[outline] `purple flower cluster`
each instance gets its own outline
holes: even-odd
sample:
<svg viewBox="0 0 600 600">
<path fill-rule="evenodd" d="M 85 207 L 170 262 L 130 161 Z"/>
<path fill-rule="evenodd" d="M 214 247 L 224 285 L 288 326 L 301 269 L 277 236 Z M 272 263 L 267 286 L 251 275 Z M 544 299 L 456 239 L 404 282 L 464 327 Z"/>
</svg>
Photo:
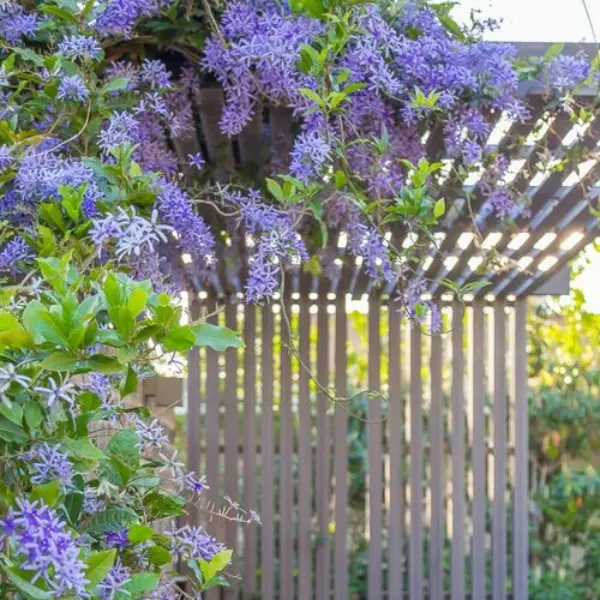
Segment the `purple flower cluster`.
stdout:
<svg viewBox="0 0 600 600">
<path fill-rule="evenodd" d="M 106 127 L 101 130 L 98 144 L 103 151 L 107 154 L 114 149 L 126 145 L 134 145 L 138 143 L 138 130 L 139 124 L 135 117 L 126 111 L 113 113 Z"/>
<path fill-rule="evenodd" d="M 0 145 L 0 170 L 6 169 L 7 167 L 11 165 L 12 161 L 11 152 L 11 148 L 6 145 Z"/>
<path fill-rule="evenodd" d="M 95 25 L 97 31 L 103 35 L 121 35 L 127 37 L 131 34 L 134 27 L 140 18 L 152 16 L 156 14 L 173 3 L 173 0 L 109 0 L 105 5 L 104 9 L 101 13 L 97 15 Z"/>
<path fill-rule="evenodd" d="M 279 284 L 279 276 L 282 266 L 293 264 L 299 265 L 302 261 L 308 260 L 308 254 L 303 240 L 295 228 L 290 215 L 264 203 L 259 193 L 250 189 L 246 195 L 240 192 L 225 192 L 224 199 L 239 209 L 241 222 L 248 234 L 259 236 L 255 251 L 250 258 L 248 279 L 246 283 L 246 302 L 260 302 L 273 295 Z"/>
<path fill-rule="evenodd" d="M 589 61 L 580 56 L 571 56 L 559 54 L 551 59 L 547 64 L 543 66 L 543 78 L 549 86 L 561 92 L 572 88 L 584 80 L 589 76 L 591 67 Z"/>
<path fill-rule="evenodd" d="M 396 276 L 388 243 L 372 224 L 366 222 L 358 208 L 348 199 L 338 195 L 327 204 L 324 215 L 327 224 L 333 228 L 339 228 L 346 233 L 348 241 L 348 249 L 352 255 L 361 259 L 369 276 L 378 282 L 393 282 Z"/>
<path fill-rule="evenodd" d="M 100 600 L 113 600 L 116 594 L 121 587 L 131 579 L 131 571 L 127 566 L 123 565 L 120 558 L 117 558 L 116 562 L 111 568 L 107 576 L 98 586 L 100 590 Z"/>
<path fill-rule="evenodd" d="M 219 37 L 214 35 L 206 41 L 202 66 L 205 71 L 213 73 L 225 89 L 226 103 L 220 123 L 223 132 L 230 136 L 238 134 L 254 115 L 255 101 L 261 94 L 274 103 L 308 104 L 298 91 L 302 87 L 315 87 L 312 78 L 301 73 L 297 67 L 299 47 L 303 44 L 309 44 L 324 29 L 320 21 L 291 15 L 290 11 L 281 4 L 258 1 L 244 2 L 236 1 L 230 3 L 222 15 L 221 28 L 227 43 L 226 48 Z"/>
<path fill-rule="evenodd" d="M 0 37 L 3 37 L 9 44 L 18 45 L 22 42 L 24 38 L 29 38 L 35 35 L 40 24 L 40 20 L 35 13 L 27 13 L 21 5 L 13 0 L 4 0 L 0 5 Z"/>
<path fill-rule="evenodd" d="M 319 179 L 324 173 L 324 169 L 331 160 L 331 147 L 324 137 L 318 133 L 314 132 L 306 132 L 298 136 L 295 142 L 291 158 L 290 172 L 296 177 L 307 185 L 311 180 Z"/>
<path fill-rule="evenodd" d="M 169 438 L 165 433 L 163 428 L 158 419 L 154 419 L 150 421 L 145 421 L 136 415 L 134 415 L 130 420 L 130 424 L 133 425 L 134 430 L 139 439 L 138 443 L 141 449 L 144 450 L 150 448 L 159 448 L 163 445 L 169 442 Z"/>
<path fill-rule="evenodd" d="M 102 54 L 102 50 L 98 43 L 94 38 L 78 34 L 65 37 L 58 45 L 58 52 L 62 55 L 70 59 L 75 60 L 79 59 L 86 61 L 96 60 L 100 58 Z"/>
<path fill-rule="evenodd" d="M 58 156 L 50 152 L 38 151 L 30 154 L 22 159 L 19 165 L 15 181 L 15 188 L 23 202 L 55 200 L 60 198 L 60 186 L 72 187 L 77 191 L 84 186 L 83 209 L 88 217 L 96 214 L 96 201 L 102 197 L 94 171 L 82 161 Z"/>
<path fill-rule="evenodd" d="M 436 335 L 441 333 L 442 325 L 442 318 L 441 311 L 438 305 L 431 300 L 423 300 L 422 295 L 427 291 L 427 283 L 425 279 L 421 277 L 414 277 L 408 284 L 403 294 L 400 294 L 398 300 L 400 301 L 414 323 L 423 323 L 429 313 L 430 327 L 430 332 Z"/>
<path fill-rule="evenodd" d="M 124 528 L 115 532 L 110 532 L 106 534 L 105 539 L 106 544 L 108 548 L 116 548 L 119 550 L 123 550 L 127 548 L 130 544 L 128 536 L 128 530 Z"/>
<path fill-rule="evenodd" d="M 14 543 L 14 558 L 19 560 L 19 567 L 34 574 L 30 582 L 34 585 L 40 578 L 44 580 L 50 589 L 53 597 L 59 598 L 73 595 L 81 597 L 88 597 L 86 586 L 88 582 L 85 577 L 86 564 L 80 560 L 80 548 L 77 541 L 59 516 L 40 501 L 32 502 L 17 498 L 16 509 L 10 508 L 7 516 L 0 520 L 0 539 Z"/>
<path fill-rule="evenodd" d="M 194 210 L 190 199 L 187 193 L 174 183 L 163 180 L 159 182 L 158 189 L 157 206 L 162 219 L 174 229 L 178 237 L 177 244 L 182 252 L 190 254 L 198 269 L 203 270 L 211 270 L 215 262 L 215 239 L 210 229 L 206 223 Z"/>
<path fill-rule="evenodd" d="M 32 483 L 38 485 L 55 480 L 59 481 L 62 485 L 67 486 L 71 485 L 74 474 L 73 466 L 66 455 L 58 444 L 52 445 L 45 442 L 36 445 L 28 452 L 22 456 L 30 465 L 33 471 L 31 479 Z"/>
<path fill-rule="evenodd" d="M 186 525 L 178 530 L 173 531 L 171 535 L 172 551 L 181 557 L 196 560 L 201 558 L 206 561 L 210 561 L 217 554 L 223 550 L 225 546 L 207 533 L 202 527 Z"/>
<path fill-rule="evenodd" d="M 78 75 L 74 75 L 72 76 L 65 76 L 61 77 L 58 89 L 58 98 L 64 101 L 73 100 L 71 101 L 83 102 L 89 97 L 89 91 L 86 86 L 84 80 Z"/>
<path fill-rule="evenodd" d="M 13 273 L 18 269 L 17 263 L 32 257 L 33 253 L 31 249 L 24 239 L 18 236 L 16 236 L 0 250 L 0 273 L 2 272 L 9 271 Z"/>
</svg>

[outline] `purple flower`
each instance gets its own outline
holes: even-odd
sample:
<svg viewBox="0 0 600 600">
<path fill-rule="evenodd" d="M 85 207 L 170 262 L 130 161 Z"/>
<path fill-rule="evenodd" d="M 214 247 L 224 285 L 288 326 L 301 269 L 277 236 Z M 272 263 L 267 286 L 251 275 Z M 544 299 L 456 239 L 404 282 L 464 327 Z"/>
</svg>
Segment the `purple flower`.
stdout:
<svg viewBox="0 0 600 600">
<path fill-rule="evenodd" d="M 132 32 L 138 20 L 144 16 L 148 17 L 157 14 L 164 8 L 172 4 L 174 0 L 109 0 L 104 9 L 97 17 L 95 25 L 96 29 L 102 34 L 107 35 L 121 35 L 128 37 Z"/>
<path fill-rule="evenodd" d="M 90 488 L 86 487 L 84 494 L 83 510 L 85 514 L 92 515 L 105 510 L 106 506 L 105 502 L 98 497 L 95 490 Z"/>
<path fill-rule="evenodd" d="M 6 169 L 7 167 L 11 165 L 12 161 L 11 152 L 11 148 L 6 145 L 0 145 L 0 170 Z"/>
<path fill-rule="evenodd" d="M 9 45 L 18 45 L 22 42 L 23 38 L 34 37 L 41 21 L 35 12 L 28 13 L 20 6 L 15 2 L 5 0 L 0 6 L 0 36 L 4 38 Z"/>
<path fill-rule="evenodd" d="M 102 50 L 98 43 L 94 38 L 78 34 L 65 38 L 58 46 L 58 52 L 64 56 L 71 59 L 94 60 L 98 59 L 102 54 Z"/>
<path fill-rule="evenodd" d="M 570 56 L 559 54 L 551 59 L 544 67 L 543 76 L 546 82 L 553 88 L 562 91 L 572 88 L 582 81 L 587 78 L 590 72 L 590 64 L 585 58 L 577 56 Z"/>
<path fill-rule="evenodd" d="M 167 71 L 163 62 L 159 60 L 147 60 L 149 59 L 143 61 L 140 73 L 141 80 L 151 86 L 152 89 L 159 88 L 167 88 L 171 87 L 170 79 L 171 77 L 171 73 Z"/>
<path fill-rule="evenodd" d="M 71 100 L 81 102 L 85 101 L 89 97 L 89 92 L 82 78 L 78 75 L 74 75 L 72 76 L 65 76 L 61 77 L 58 89 L 58 98 L 64 101 Z"/>
<path fill-rule="evenodd" d="M 105 538 L 106 544 L 108 548 L 116 548 L 119 550 L 123 550 L 129 546 L 128 530 L 125 528 L 115 532 L 110 532 L 106 534 Z"/>
<path fill-rule="evenodd" d="M 154 447 L 158 448 L 169 441 L 158 419 L 154 419 L 147 423 L 136 415 L 134 415 L 131 422 L 139 439 L 139 445 L 141 449 L 145 449 Z"/>
<path fill-rule="evenodd" d="M 133 145 L 138 143 L 138 122 L 135 117 L 126 111 L 123 111 L 119 113 L 115 112 L 111 117 L 108 124 L 100 133 L 100 139 L 98 144 L 105 153 L 109 153 L 112 149 L 126 145 Z"/>
<path fill-rule="evenodd" d="M 210 268 L 214 265 L 215 259 L 214 254 L 215 240 L 210 229 L 203 219 L 194 211 L 189 196 L 175 184 L 164 181 L 159 182 L 157 205 L 161 218 L 173 228 L 178 235 L 177 245 L 181 248 L 182 252 L 190 254 L 199 267 Z"/>
<path fill-rule="evenodd" d="M 324 167 L 331 157 L 331 147 L 327 142 L 324 137 L 317 133 L 303 133 L 296 139 L 291 156 L 291 164 L 290 169 L 292 174 L 306 184 L 312 179 L 317 178 L 323 174 Z"/>
<path fill-rule="evenodd" d="M 51 445 L 44 442 L 33 447 L 24 457 L 30 462 L 34 472 L 31 478 L 32 483 L 39 485 L 50 481 L 57 480 L 63 485 L 68 486 L 72 483 L 72 479 L 74 475 L 73 467 L 66 454 L 62 452 L 59 444 Z"/>
<path fill-rule="evenodd" d="M 223 550 L 225 546 L 207 533 L 202 527 L 186 525 L 180 529 L 173 532 L 171 538 L 172 550 L 180 556 L 197 560 L 201 558 L 206 561 L 210 561 L 217 554 Z"/>
<path fill-rule="evenodd" d="M 196 167 L 198 170 L 202 170 L 205 164 L 204 158 L 200 152 L 193 154 L 188 154 L 188 158 L 190 166 Z"/>
<path fill-rule="evenodd" d="M 21 237 L 17 236 L 5 245 L 5 246 L 0 252 L 0 272 L 9 270 L 14 273 L 17 269 L 16 263 L 32 257 L 33 253 L 28 244 Z"/>
<path fill-rule="evenodd" d="M 67 381 L 57 383 L 54 379 L 49 378 L 47 383 L 48 387 L 36 387 L 33 389 L 45 397 L 47 403 L 47 407 L 51 408 L 54 403 L 59 400 L 63 400 L 68 403 L 71 408 L 74 406 L 76 399 L 74 394 L 75 390 L 75 386 Z"/>
<path fill-rule="evenodd" d="M 120 558 L 117 559 L 106 577 L 98 586 L 100 589 L 100 600 L 113 600 L 114 596 L 122 586 L 131 579 L 131 570 L 127 567 L 123 565 Z"/>
<path fill-rule="evenodd" d="M 209 489 L 209 486 L 206 485 L 206 476 L 198 477 L 195 472 L 190 472 L 185 474 L 184 481 L 185 487 L 190 491 L 195 494 L 201 494 L 205 489 Z"/>
<path fill-rule="evenodd" d="M 85 577 L 86 566 L 80 559 L 80 548 L 76 539 L 56 512 L 40 501 L 31 502 L 20 498 L 16 500 L 17 509 L 10 508 L 7 516 L 0 520 L 0 539 L 10 538 L 14 543 L 14 554 L 13 559 L 23 570 L 32 572 L 31 584 L 35 585 L 36 581 L 41 578 L 45 581 L 56 598 L 73 595 L 85 598 L 89 596 L 86 590 L 87 581 Z"/>
</svg>

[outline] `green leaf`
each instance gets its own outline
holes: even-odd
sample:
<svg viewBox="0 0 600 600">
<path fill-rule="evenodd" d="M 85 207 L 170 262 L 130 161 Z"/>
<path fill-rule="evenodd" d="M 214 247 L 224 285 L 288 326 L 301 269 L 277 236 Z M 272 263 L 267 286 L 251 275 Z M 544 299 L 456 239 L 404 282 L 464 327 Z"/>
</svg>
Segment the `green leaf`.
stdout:
<svg viewBox="0 0 600 600">
<path fill-rule="evenodd" d="M 299 88 L 299 92 L 306 97 L 316 103 L 320 107 L 324 106 L 324 100 L 315 92 L 309 88 Z"/>
<path fill-rule="evenodd" d="M 106 85 L 104 85 L 100 91 L 101 95 L 105 95 L 111 92 L 121 91 L 126 89 L 130 82 L 130 78 L 126 77 L 115 77 L 109 81 Z"/>
<path fill-rule="evenodd" d="M 185 501 L 182 497 L 168 495 L 155 491 L 147 494 L 144 498 L 143 503 L 149 519 L 153 520 L 182 514 L 185 505 Z"/>
<path fill-rule="evenodd" d="M 72 491 L 67 494 L 64 501 L 65 510 L 71 524 L 77 525 L 83 507 L 84 497 L 84 489 L 85 483 L 82 475 L 78 474 L 73 479 L 74 486 Z"/>
<path fill-rule="evenodd" d="M 60 483 L 57 481 L 52 481 L 35 487 L 30 494 L 30 501 L 41 500 L 51 508 L 53 508 L 57 503 L 60 497 L 61 491 Z"/>
<path fill-rule="evenodd" d="M 343 171 L 339 169 L 335 171 L 335 184 L 338 189 L 340 189 L 344 187 L 347 183 L 347 178 L 344 172 Z"/>
<path fill-rule="evenodd" d="M 93 535 L 97 535 L 107 533 L 116 532 L 130 525 L 139 521 L 139 517 L 137 513 L 131 509 L 127 508 L 110 508 L 102 512 L 93 515 L 87 530 L 87 532 Z"/>
<path fill-rule="evenodd" d="M 187 351 L 197 343 L 197 336 L 193 328 L 188 325 L 173 328 L 169 332 L 160 342 L 167 351 Z"/>
<path fill-rule="evenodd" d="M 122 372 L 123 368 L 119 361 L 115 358 L 98 354 L 91 357 L 84 363 L 89 366 L 90 370 L 98 371 L 103 374 L 113 374 Z"/>
<path fill-rule="evenodd" d="M 80 438 L 76 439 L 68 438 L 63 438 L 61 441 L 69 450 L 71 454 L 77 458 L 87 460 L 101 460 L 105 455 L 103 451 L 86 438 Z"/>
<path fill-rule="evenodd" d="M 270 178 L 266 178 L 266 184 L 269 191 L 278 202 L 282 203 L 284 199 L 284 196 L 282 188 L 278 182 Z"/>
<path fill-rule="evenodd" d="M 227 565 L 231 562 L 232 550 L 226 548 L 214 556 L 210 562 L 200 559 L 199 562 L 204 580 L 206 583 L 215 576 L 215 575 L 227 567 Z"/>
<path fill-rule="evenodd" d="M 0 420 L 0 441 L 17 443 L 19 444 L 23 444 L 27 442 L 29 438 L 24 429 L 20 426 L 6 419 L 2 418 Z"/>
<path fill-rule="evenodd" d="M 547 62 L 558 55 L 563 51 L 565 44 L 561 42 L 557 42 L 550 45 L 544 56 L 544 62 Z"/>
<path fill-rule="evenodd" d="M 49 600 L 53 597 L 50 592 L 42 590 L 25 579 L 18 574 L 17 570 L 13 568 L 7 568 L 6 571 L 8 576 L 11 581 L 27 599 L 34 600 Z"/>
<path fill-rule="evenodd" d="M 125 462 L 130 464 L 132 463 L 137 464 L 140 455 L 138 435 L 133 431 L 125 429 L 119 431 L 111 437 L 106 447 L 107 451 L 115 455 Z"/>
<path fill-rule="evenodd" d="M 241 348 L 244 344 L 242 338 L 235 332 L 228 328 L 206 323 L 198 323 L 192 326 L 195 335 L 195 346 L 207 346 L 216 351 L 220 352 L 230 348 Z"/>
<path fill-rule="evenodd" d="M 32 300 L 26 308 L 23 314 L 23 325 L 36 344 L 40 344 L 46 341 L 58 345 L 67 345 L 67 340 L 63 333 L 51 318 L 45 306 L 36 300 Z"/>
<path fill-rule="evenodd" d="M 53 15 L 72 24 L 77 25 L 78 22 L 75 16 L 67 10 L 58 7 L 53 5 L 44 5 L 39 9 L 44 13 Z"/>
<path fill-rule="evenodd" d="M 170 563 L 172 561 L 172 557 L 170 553 L 167 549 L 160 546 L 153 546 L 147 550 L 147 554 L 149 561 L 159 567 Z"/>
<path fill-rule="evenodd" d="M 131 543 L 134 544 L 140 543 L 151 539 L 155 532 L 152 528 L 146 525 L 140 524 L 133 524 L 129 529 L 128 534 L 128 538 Z"/>
<path fill-rule="evenodd" d="M 51 371 L 55 371 L 59 372 L 63 371 L 70 372 L 76 371 L 78 367 L 81 363 L 77 356 L 65 351 L 56 351 L 46 358 L 41 364 L 42 368 Z"/>
<path fill-rule="evenodd" d="M 86 565 L 86 577 L 88 580 L 90 585 L 87 587 L 90 589 L 94 587 L 103 580 L 105 579 L 114 563 L 116 555 L 116 549 L 115 548 L 105 551 L 96 553 L 83 559 Z"/>
<path fill-rule="evenodd" d="M 148 291 L 140 287 L 136 287 L 132 292 L 127 301 L 127 307 L 131 314 L 134 318 L 138 316 L 144 309 L 146 305 L 149 295 Z"/>
<path fill-rule="evenodd" d="M 136 373 L 130 365 L 127 370 L 127 375 L 122 381 L 120 387 L 121 399 L 128 395 L 135 392 L 138 386 L 138 377 Z"/>
<path fill-rule="evenodd" d="M 132 575 L 130 580 L 121 587 L 115 596 L 115 600 L 135 600 L 147 593 L 155 589 L 160 579 L 160 573 L 136 573 Z"/>
<path fill-rule="evenodd" d="M 23 410 L 21 406 L 13 402 L 10 407 L 3 403 L 0 406 L 0 413 L 10 421 L 20 426 L 22 421 L 23 415 Z"/>
<path fill-rule="evenodd" d="M 441 199 L 438 199 L 434 207 L 434 213 L 433 213 L 435 218 L 439 218 L 444 215 L 445 211 L 445 202 L 443 198 L 439 198 Z"/>
<path fill-rule="evenodd" d="M 43 414 L 38 404 L 31 400 L 28 400 L 24 407 L 24 413 L 25 421 L 30 431 L 35 432 L 43 420 Z"/>
</svg>

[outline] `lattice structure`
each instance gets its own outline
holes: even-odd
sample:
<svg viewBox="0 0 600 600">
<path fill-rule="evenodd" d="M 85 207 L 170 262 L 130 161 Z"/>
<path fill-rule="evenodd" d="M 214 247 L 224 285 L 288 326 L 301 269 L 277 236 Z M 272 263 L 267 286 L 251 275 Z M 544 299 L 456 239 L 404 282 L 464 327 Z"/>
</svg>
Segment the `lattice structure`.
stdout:
<svg viewBox="0 0 600 600">
<path fill-rule="evenodd" d="M 413 237 L 401 226 L 394 227 L 389 239 L 397 248 L 417 243 L 421 263 L 418 273 L 431 281 L 429 292 L 435 296 L 444 290 L 439 281 L 445 277 L 462 284 L 484 279 L 490 284 L 478 294 L 507 297 L 519 297 L 533 294 L 599 233 L 600 219 L 590 214 L 589 207 L 597 202 L 600 191 L 600 164 L 599 159 L 600 119 L 597 115 L 584 127 L 573 124 L 570 106 L 559 112 L 545 113 L 547 103 L 543 90 L 530 84 L 522 90 L 531 107 L 531 117 L 525 123 L 511 122 L 498 113 L 488 115 L 494 127 L 486 146 L 507 151 L 511 161 L 507 177 L 522 198 L 525 208 L 514 216 L 514 225 L 508 226 L 486 212 L 479 184 L 484 172 L 469 177 L 462 186 L 450 175 L 441 192 L 449 208 L 434 235 L 436 242 L 428 244 Z M 235 171 L 264 172 L 269 159 L 276 158 L 278 165 L 285 162 L 292 144 L 294 126 L 291 111 L 280 107 L 265 107 L 236 139 L 230 140 L 219 131 L 218 122 L 224 101 L 220 88 L 202 88 L 196 100 L 199 117 L 199 136 L 174 143 L 183 165 L 187 155 L 202 150 L 213 166 L 216 180 L 227 183 Z M 359 261 L 344 254 L 348 236 L 342 231 L 331 231 L 330 242 L 338 247 L 337 272 L 328 283 L 330 293 L 347 292 L 356 298 L 371 291 L 372 284 Z M 232 253 L 225 247 L 219 263 L 225 264 L 208 285 L 196 280 L 196 288 L 222 295 L 242 293 L 247 251 L 242 241 L 239 247 L 237 265 L 229 258 Z M 441 131 L 424 132 L 429 159 L 443 162 L 449 168 L 455 162 L 446 156 Z M 553 165 L 575 148 L 587 151 L 586 159 L 572 161 L 565 170 L 552 170 Z M 597 89 L 580 89 L 574 103 L 593 112 Z M 498 260 L 487 272 L 480 273 L 484 253 L 497 250 Z M 292 273 L 290 292 L 300 292 L 300 268 Z M 301 283 L 314 293 L 322 285 L 316 277 L 311 281 Z M 206 208 L 205 215 L 218 229 L 220 225 L 217 214 Z M 194 175 L 193 168 L 183 167 L 187 178 L 192 182 Z M 391 293 L 394 286 L 388 286 L 384 293 Z"/>
</svg>

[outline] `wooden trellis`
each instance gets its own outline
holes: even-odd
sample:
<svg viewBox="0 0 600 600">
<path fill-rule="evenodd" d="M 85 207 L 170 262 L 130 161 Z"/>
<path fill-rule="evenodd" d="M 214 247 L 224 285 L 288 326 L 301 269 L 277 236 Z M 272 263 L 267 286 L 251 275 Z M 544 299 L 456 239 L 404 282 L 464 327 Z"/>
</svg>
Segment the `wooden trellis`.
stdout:
<svg viewBox="0 0 600 600">
<path fill-rule="evenodd" d="M 340 248 L 341 267 L 333 278 L 313 277 L 292 269 L 284 298 L 266 307 L 244 306 L 241 299 L 245 271 L 243 239 L 238 266 L 220 269 L 208 284 L 194 277 L 193 265 L 186 265 L 194 285 L 189 294 L 192 319 L 206 311 L 212 319 L 244 332 L 244 351 L 228 350 L 223 358 L 210 350 L 193 350 L 188 357 L 186 430 L 188 466 L 207 475 L 211 486 L 207 498 L 215 502 L 224 494 L 262 512 L 264 526 L 209 523 L 236 552 L 241 583 L 225 593 L 226 598 L 349 599 L 349 546 L 348 406 L 333 402 L 311 382 L 311 374 L 343 398 L 355 390 L 348 356 L 357 335 L 351 324 L 357 299 L 367 308 L 368 342 L 355 351 L 367 361 L 366 388 L 385 391 L 368 402 L 366 515 L 368 599 L 484 599 L 527 599 L 528 513 L 528 450 L 525 322 L 527 295 L 566 292 L 565 264 L 599 233 L 599 220 L 588 210 L 600 191 L 600 163 L 597 154 L 600 116 L 581 129 L 573 124 L 568 110 L 546 115 L 540 90 L 527 89 L 532 115 L 524 124 L 507 121 L 499 114 L 489 116 L 496 123 L 487 145 L 508 151 L 514 187 L 527 198 L 528 211 L 518 216 L 510 231 L 485 213 L 475 177 L 462 188 L 450 176 L 442 191 L 450 207 L 436 234 L 439 244 L 421 247 L 419 273 L 430 280 L 429 291 L 443 304 L 450 333 L 433 338 L 408 325 L 394 307 L 394 285 L 375 291 L 361 264 L 343 253 L 344 231 L 330 232 Z M 284 161 L 292 145 L 292 114 L 288 109 L 266 107 L 234 141 L 223 137 L 217 126 L 223 102 L 222 91 L 215 87 L 201 89 L 195 104 L 199 117 L 199 135 L 175 144 L 183 165 L 186 155 L 202 150 L 222 183 L 237 169 L 264 169 L 270 156 Z M 480 245 L 468 235 L 473 217 L 484 245 L 511 259 L 505 270 L 476 273 Z M 484 277 L 490 286 L 473 294 L 466 307 L 443 295 L 440 280 L 446 276 L 463 284 Z M 590 161 L 559 171 L 541 172 L 542 153 L 559 160 L 574 143 L 592 152 Z M 430 157 L 448 162 L 439 131 L 430 131 L 427 144 Z M 592 108 L 595 90 L 583 90 L 576 101 Z M 400 248 L 406 241 L 406 232 L 398 226 L 391 239 Z M 474 192 L 470 206 L 465 200 L 466 191 Z"/>
</svg>

